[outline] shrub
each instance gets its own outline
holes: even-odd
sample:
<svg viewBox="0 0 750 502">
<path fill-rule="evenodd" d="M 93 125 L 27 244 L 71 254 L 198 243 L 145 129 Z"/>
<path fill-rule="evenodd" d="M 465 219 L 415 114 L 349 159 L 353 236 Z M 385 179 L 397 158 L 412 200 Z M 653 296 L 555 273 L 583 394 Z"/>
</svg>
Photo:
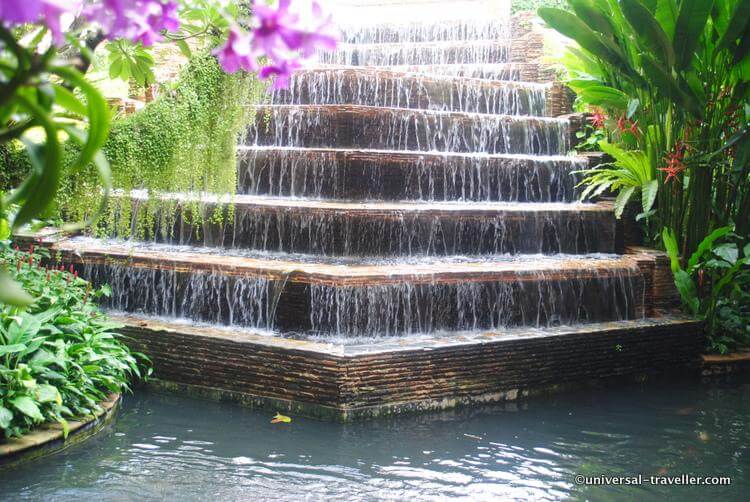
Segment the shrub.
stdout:
<svg viewBox="0 0 750 502">
<path fill-rule="evenodd" d="M 44 266 L 42 261 L 49 258 L 46 249 L 22 251 L 12 249 L 5 243 L 0 243 L 0 266 L 6 268 L 11 277 L 36 299 L 25 311 L 8 305 L 0 307 L 0 428 L 6 437 L 20 436 L 42 422 L 60 422 L 67 434 L 67 420 L 91 415 L 100 408 L 99 404 L 111 393 L 127 391 L 131 378 L 140 378 L 144 373 L 139 365 L 146 362 L 144 356 L 133 353 L 122 343 L 115 331 L 119 326 L 109 321 L 96 305 L 96 299 L 110 293 L 107 287 L 96 290 L 74 273 Z"/>
</svg>

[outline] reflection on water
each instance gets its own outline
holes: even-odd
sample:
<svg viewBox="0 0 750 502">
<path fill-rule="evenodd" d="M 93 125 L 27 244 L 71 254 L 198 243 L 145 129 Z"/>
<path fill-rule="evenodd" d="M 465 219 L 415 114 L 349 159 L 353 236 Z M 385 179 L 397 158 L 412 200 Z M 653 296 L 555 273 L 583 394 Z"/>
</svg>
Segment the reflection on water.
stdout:
<svg viewBox="0 0 750 502">
<path fill-rule="evenodd" d="M 438 499 L 447 497 L 470 500 L 511 499 L 555 500 L 573 497 L 597 500 L 674 497 L 739 499 L 750 487 L 750 378 L 728 384 L 666 383 L 596 391 L 489 408 L 471 409 L 343 425 L 297 418 L 290 424 L 269 424 L 272 412 L 248 410 L 229 405 L 143 392 L 128 396 L 115 426 L 100 436 L 57 455 L 0 474 L 1 498 L 9 500 L 309 500 Z M 572 479 L 575 474 L 609 474 L 730 475 L 734 483 L 728 487 L 577 487 Z"/>
</svg>

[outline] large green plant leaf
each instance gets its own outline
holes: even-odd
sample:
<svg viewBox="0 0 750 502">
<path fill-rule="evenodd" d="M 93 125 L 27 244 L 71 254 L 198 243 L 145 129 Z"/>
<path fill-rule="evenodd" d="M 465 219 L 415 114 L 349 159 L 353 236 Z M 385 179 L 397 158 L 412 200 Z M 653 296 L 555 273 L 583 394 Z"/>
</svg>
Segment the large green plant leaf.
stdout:
<svg viewBox="0 0 750 502">
<path fill-rule="evenodd" d="M 19 284 L 14 281 L 4 272 L 0 270 L 0 304 L 5 304 L 20 307 L 25 307 L 31 304 L 34 300 Z"/>
<path fill-rule="evenodd" d="M 690 97 L 682 90 L 672 74 L 652 58 L 645 54 L 642 59 L 642 63 L 647 79 L 663 94 L 669 96 L 672 101 L 677 105 L 686 109 L 694 116 L 699 118 L 703 116 L 703 110 L 698 103 L 696 99 Z"/>
<path fill-rule="evenodd" d="M 740 0 L 735 7 L 729 19 L 729 23 L 721 37 L 715 49 L 717 52 L 727 48 L 734 49 L 738 38 L 745 32 L 750 22 L 750 1 L 744 0 Z"/>
<path fill-rule="evenodd" d="M 675 28 L 678 12 L 676 0 L 658 0 L 655 12 L 654 13 L 656 19 L 664 31 L 671 43 L 674 38 Z"/>
<path fill-rule="evenodd" d="M 565 36 L 574 40 L 582 47 L 609 64 L 619 68 L 627 69 L 627 65 L 621 55 L 620 55 L 582 20 L 572 13 L 560 9 L 552 8 L 540 8 L 537 13 L 549 26 Z"/>
<path fill-rule="evenodd" d="M 733 229 L 729 226 L 721 227 L 715 230 L 701 241 L 696 250 L 691 256 L 688 262 L 687 267 L 688 271 L 691 271 L 698 265 L 699 261 L 703 255 L 711 250 L 715 241 L 730 233 Z"/>
<path fill-rule="evenodd" d="M 611 20 L 611 16 L 608 17 L 600 8 L 601 1 L 589 0 L 569 0 L 569 3 L 576 15 L 588 25 L 592 29 L 609 37 L 614 36 L 615 28 Z"/>
<path fill-rule="evenodd" d="M 671 43 L 667 35 L 652 13 L 638 0 L 621 0 L 620 4 L 623 14 L 631 25 L 638 40 L 656 55 L 656 57 L 665 62 L 668 68 L 673 68 L 675 61 L 675 54 Z"/>
<path fill-rule="evenodd" d="M 603 85 L 591 85 L 581 88 L 576 88 L 572 86 L 583 100 L 588 104 L 621 111 L 626 109 L 630 100 L 628 96 L 623 92 L 617 89 Z"/>
<path fill-rule="evenodd" d="M 695 49 L 703 35 L 706 23 L 713 7 L 714 0 L 682 0 L 675 28 L 675 32 L 673 44 L 676 57 L 676 63 L 679 68 L 685 68 L 689 66 L 692 60 Z"/>
</svg>

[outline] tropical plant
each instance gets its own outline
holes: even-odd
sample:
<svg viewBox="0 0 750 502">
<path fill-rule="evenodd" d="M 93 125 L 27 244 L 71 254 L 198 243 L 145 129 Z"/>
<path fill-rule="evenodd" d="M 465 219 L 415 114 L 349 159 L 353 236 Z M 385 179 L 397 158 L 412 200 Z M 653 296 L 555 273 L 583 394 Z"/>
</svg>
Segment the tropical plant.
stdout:
<svg viewBox="0 0 750 502">
<path fill-rule="evenodd" d="M 640 151 L 634 150 L 624 150 L 602 139 L 598 144 L 600 149 L 613 158 L 614 162 L 602 164 L 596 168 L 578 171 L 585 176 L 579 184 L 585 186 L 581 194 L 582 198 L 596 197 L 609 190 L 616 192 L 615 209 L 615 217 L 621 217 L 628 202 L 635 193 L 639 194 L 642 204 L 642 215 L 648 215 L 655 201 L 658 189 L 658 182 L 650 164 L 647 155 Z"/>
<path fill-rule="evenodd" d="M 663 234 L 663 241 L 671 260 L 671 265 L 675 278 L 675 282 L 686 309 L 693 315 L 706 321 L 709 345 L 708 349 L 715 352 L 726 353 L 750 342 L 750 244 L 735 234 L 732 227 L 721 227 L 713 232 L 703 240 L 684 266 L 680 258 L 677 241 L 673 232 L 665 228 Z"/>
<path fill-rule="evenodd" d="M 5 242 L 0 247 L 0 262 L 10 271 L 11 277 L 35 298 L 34 303 L 24 310 L 7 305 L 0 308 L 0 428 L 6 437 L 20 436 L 42 422 L 59 422 L 67 432 L 67 421 L 94 414 L 108 394 L 127 391 L 130 380 L 144 374 L 140 365 L 146 362 L 142 355 L 131 353 L 114 331 L 120 326 L 107 320 L 96 305 L 96 299 L 111 292 L 106 288 L 94 289 L 73 272 L 42 265 L 51 261 L 45 248 L 35 250 L 33 246 L 26 252 L 11 249 Z"/>
<path fill-rule="evenodd" d="M 750 235 L 750 11 L 750 2 L 743 0 L 567 0 L 572 12 L 551 8 L 541 8 L 538 13 L 552 28 L 577 42 L 578 47 L 571 47 L 563 62 L 568 70 L 568 83 L 577 93 L 578 99 L 598 114 L 597 123 L 620 148 L 640 152 L 638 162 L 647 161 L 649 174 L 659 182 L 653 211 L 643 211 L 649 238 L 656 243 L 663 227 L 673 229 L 681 253 L 688 257 L 714 228 L 735 224 L 737 234 Z M 639 191 L 630 183 L 612 184 L 613 188 L 634 194 Z M 610 177 L 589 177 L 594 184 L 609 183 Z M 654 194 L 648 191 L 646 201 Z"/>
</svg>

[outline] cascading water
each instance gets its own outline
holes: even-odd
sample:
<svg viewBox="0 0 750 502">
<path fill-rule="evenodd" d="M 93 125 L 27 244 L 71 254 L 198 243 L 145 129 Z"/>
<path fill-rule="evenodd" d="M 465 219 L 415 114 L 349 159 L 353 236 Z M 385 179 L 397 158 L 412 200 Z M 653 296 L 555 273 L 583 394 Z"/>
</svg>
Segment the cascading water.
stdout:
<svg viewBox="0 0 750 502">
<path fill-rule="evenodd" d="M 514 35 L 507 22 L 477 16 L 471 20 L 383 22 L 344 26 L 340 49 L 321 56 L 320 66 L 297 72 L 287 90 L 274 91 L 269 104 L 260 106 L 238 152 L 238 188 L 236 196 L 203 194 L 161 194 L 154 202 L 136 194 L 119 194 L 112 237 L 129 240 L 135 255 L 130 266 L 123 241 L 77 242 L 84 255 L 68 254 L 84 277 L 111 284 L 114 294 L 106 303 L 113 310 L 224 325 L 342 340 L 525 327 L 542 328 L 580 323 L 628 320 L 643 316 L 646 283 L 636 262 L 616 255 L 616 225 L 609 206 L 577 203 L 578 172 L 588 167 L 586 159 L 570 155 L 570 121 L 552 116 L 551 84 L 523 81 L 526 75 L 539 75 L 539 61 L 524 61 L 523 54 L 512 53 Z M 119 262 L 87 259 L 118 252 Z"/>
<path fill-rule="evenodd" d="M 352 151 L 250 146 L 239 148 L 239 191 L 246 194 L 326 199 L 456 201 L 490 202 L 494 201 L 517 202 L 571 202 L 577 199 L 575 186 L 580 179 L 574 173 L 587 167 L 586 161 L 576 157 L 553 156 L 449 154 L 412 152 Z"/>
</svg>

